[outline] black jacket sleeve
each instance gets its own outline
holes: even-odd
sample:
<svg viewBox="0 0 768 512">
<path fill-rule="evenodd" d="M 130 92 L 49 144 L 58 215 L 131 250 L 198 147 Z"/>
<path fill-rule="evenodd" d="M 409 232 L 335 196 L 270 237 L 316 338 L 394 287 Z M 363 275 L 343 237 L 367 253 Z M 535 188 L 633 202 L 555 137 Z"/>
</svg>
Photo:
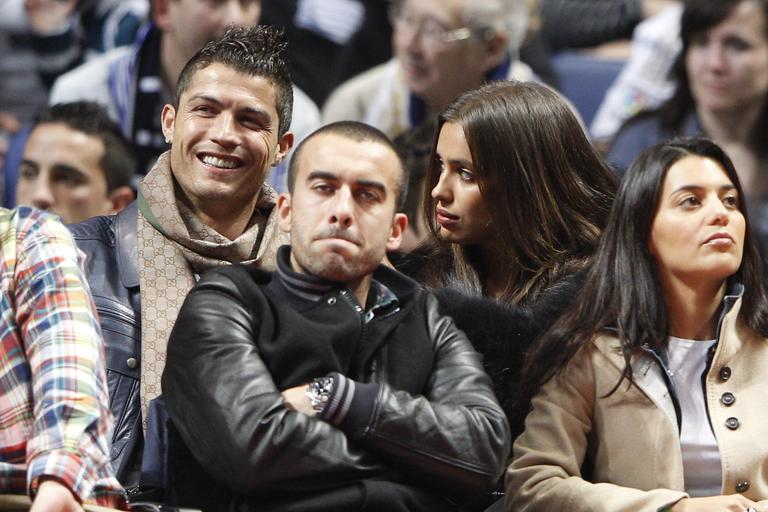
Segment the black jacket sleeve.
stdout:
<svg viewBox="0 0 768 512">
<path fill-rule="evenodd" d="M 216 270 L 204 275 L 185 300 L 169 341 L 167 360 L 162 380 L 163 391 L 171 419 L 180 435 L 202 467 L 238 494 L 290 492 L 300 481 L 302 490 L 324 489 L 381 472 L 382 466 L 363 451 L 351 446 L 345 434 L 331 424 L 285 408 L 281 395 L 259 354 L 254 340 L 257 335 L 258 320 L 244 303 L 238 288 L 230 278 Z"/>
<path fill-rule="evenodd" d="M 474 350 L 463 332 L 457 328 L 451 318 L 439 313 L 436 299 L 431 294 L 426 297 L 425 316 L 436 352 L 431 376 L 423 396 L 413 396 L 385 385 L 379 386 L 375 400 L 368 399 L 368 384 L 350 386 L 340 375 L 345 389 L 352 390 L 348 393 L 349 411 L 346 415 L 334 414 L 329 415 L 355 441 L 381 455 L 382 459 L 420 479 L 451 490 L 450 494 L 471 496 L 489 490 L 494 486 L 504 469 L 510 442 L 509 428 L 506 418 L 493 393 L 491 381 L 483 369 L 481 356 Z"/>
</svg>

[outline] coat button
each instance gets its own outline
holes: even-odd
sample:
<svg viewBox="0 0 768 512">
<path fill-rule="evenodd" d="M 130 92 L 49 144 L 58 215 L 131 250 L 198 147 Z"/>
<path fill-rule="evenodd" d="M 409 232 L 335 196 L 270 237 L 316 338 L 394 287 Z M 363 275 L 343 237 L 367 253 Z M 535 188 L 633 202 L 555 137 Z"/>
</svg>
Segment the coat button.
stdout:
<svg viewBox="0 0 768 512">
<path fill-rule="evenodd" d="M 719 377 L 724 381 L 727 381 L 731 376 L 732 371 L 731 370 L 728 366 L 724 366 L 720 369 L 719 373 Z"/>
<path fill-rule="evenodd" d="M 331 297 L 327 299 L 327 304 L 332 306 L 336 304 L 336 299 L 335 297 Z"/>
<path fill-rule="evenodd" d="M 742 481 L 737 482 L 736 487 L 735 485 L 736 492 L 741 493 L 742 493 L 748 490 L 750 486 L 749 482 L 745 480 L 740 480 Z"/>
<path fill-rule="evenodd" d="M 720 399 L 721 403 L 726 406 L 730 406 L 734 403 L 736 399 L 734 395 L 733 394 L 729 392 L 724 392 L 726 393 L 723 393 Z"/>
<path fill-rule="evenodd" d="M 729 417 L 731 418 L 726 419 L 725 424 L 726 427 L 732 430 L 737 430 L 740 426 L 740 422 L 737 418 L 733 417 Z"/>
<path fill-rule="evenodd" d="M 137 366 L 137 359 L 132 357 L 128 359 L 127 358 L 126 365 L 131 369 L 135 369 Z"/>
</svg>

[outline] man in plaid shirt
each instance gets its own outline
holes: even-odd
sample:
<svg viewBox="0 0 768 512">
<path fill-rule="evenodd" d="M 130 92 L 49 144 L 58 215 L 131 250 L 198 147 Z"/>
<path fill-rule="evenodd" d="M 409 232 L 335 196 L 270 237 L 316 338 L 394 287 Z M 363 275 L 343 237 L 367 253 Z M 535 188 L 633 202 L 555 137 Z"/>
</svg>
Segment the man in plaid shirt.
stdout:
<svg viewBox="0 0 768 512">
<path fill-rule="evenodd" d="M 26 207 L 15 210 L 0 209 L 0 431 L 0 493 L 28 493 L 34 497 L 32 510 L 81 510 L 81 503 L 88 502 L 114 507 L 124 505 L 123 491 L 111 470 L 108 443 L 112 420 L 109 410 L 104 357 L 99 324 L 86 282 L 81 272 L 80 257 L 69 232 L 54 216 Z"/>
</svg>

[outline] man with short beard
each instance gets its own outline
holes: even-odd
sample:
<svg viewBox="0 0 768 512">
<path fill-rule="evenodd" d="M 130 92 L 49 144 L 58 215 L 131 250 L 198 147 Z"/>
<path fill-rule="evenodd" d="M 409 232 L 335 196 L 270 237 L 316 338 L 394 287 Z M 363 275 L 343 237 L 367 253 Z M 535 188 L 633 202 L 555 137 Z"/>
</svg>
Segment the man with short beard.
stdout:
<svg viewBox="0 0 768 512">
<path fill-rule="evenodd" d="M 186 299 L 171 335 L 162 385 L 172 424 L 168 470 L 177 504 L 206 510 L 395 511 L 457 511 L 492 488 L 503 470 L 509 446 L 508 426 L 478 355 L 450 318 L 439 314 L 435 298 L 416 282 L 381 263 L 387 252 L 398 248 L 408 219 L 399 210 L 406 180 L 402 164 L 390 140 L 379 130 L 357 122 L 339 122 L 319 129 L 300 144 L 289 169 L 290 194 L 281 194 L 277 204 L 280 228 L 291 233 L 292 245 L 279 248 L 276 273 L 238 266 L 216 269 L 204 275 Z"/>
</svg>

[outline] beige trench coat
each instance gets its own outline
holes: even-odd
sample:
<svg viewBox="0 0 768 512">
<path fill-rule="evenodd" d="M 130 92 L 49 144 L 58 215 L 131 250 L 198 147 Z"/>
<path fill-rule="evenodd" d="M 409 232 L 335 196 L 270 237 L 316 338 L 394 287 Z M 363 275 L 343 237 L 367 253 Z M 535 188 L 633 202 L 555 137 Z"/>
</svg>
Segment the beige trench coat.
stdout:
<svg viewBox="0 0 768 512">
<path fill-rule="evenodd" d="M 634 383 L 628 386 L 626 379 L 614 394 L 604 397 L 618 381 L 624 362 L 617 337 L 602 334 L 577 354 L 563 373 L 544 385 L 533 401 L 533 408 L 526 420 L 526 429 L 513 446 L 513 460 L 506 475 L 507 511 L 631 512 L 660 510 L 687 496 L 684 490 L 683 467 L 676 412 L 660 366 L 652 355 L 643 352 L 633 359 Z M 768 512 L 768 348 L 768 342 L 746 326 L 739 314 L 741 303 L 739 298 L 723 319 L 717 349 L 706 377 L 706 397 L 711 424 L 720 449 L 724 494 L 740 493 L 759 503 L 759 510 Z M 595 462 L 590 482 L 582 478 L 581 466 L 587 456 Z"/>
</svg>

